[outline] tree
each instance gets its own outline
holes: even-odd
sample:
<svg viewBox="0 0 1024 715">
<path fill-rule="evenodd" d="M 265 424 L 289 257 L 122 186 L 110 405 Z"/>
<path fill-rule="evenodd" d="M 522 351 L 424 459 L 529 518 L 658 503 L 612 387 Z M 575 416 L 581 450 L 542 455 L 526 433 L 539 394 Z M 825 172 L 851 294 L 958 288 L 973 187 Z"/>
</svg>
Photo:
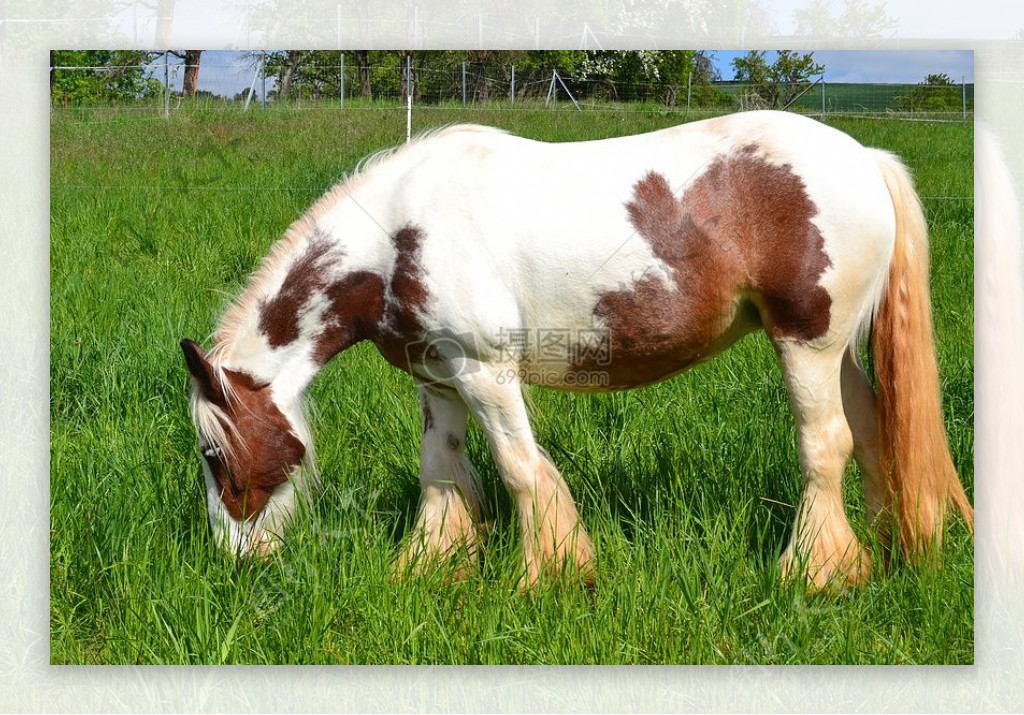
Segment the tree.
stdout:
<svg viewBox="0 0 1024 715">
<path fill-rule="evenodd" d="M 814 75 L 820 75 L 824 70 L 824 66 L 814 62 L 812 52 L 804 54 L 789 50 L 781 50 L 776 53 L 776 60 L 770 64 L 766 60 L 767 51 L 750 51 L 746 55 L 733 59 L 732 64 L 737 81 L 751 84 L 758 105 L 770 108 L 786 108 L 812 85 L 809 78 Z"/>
<path fill-rule="evenodd" d="M 193 97 L 196 95 L 202 50 L 185 50 L 183 54 L 177 53 L 172 53 L 184 60 L 185 69 L 182 93 L 183 97 Z"/>
<path fill-rule="evenodd" d="M 924 81 L 915 86 L 909 95 L 898 96 L 894 100 L 892 107 L 895 111 L 926 112 L 940 112 L 959 111 L 962 107 L 961 87 L 955 84 L 951 78 L 944 73 L 927 75 Z"/>
<path fill-rule="evenodd" d="M 146 66 L 158 53 L 138 51 L 86 50 L 56 50 L 51 53 L 51 98 L 62 98 L 76 103 L 106 101 L 133 100 L 157 95 L 161 90 L 160 82 L 146 75 Z M 57 67 L 73 67 L 82 69 L 62 70 Z"/>
<path fill-rule="evenodd" d="M 713 52 L 705 51 L 696 51 L 693 57 L 693 76 L 690 84 L 691 102 L 694 107 L 714 107 L 727 106 L 730 102 L 730 97 L 714 84 L 721 80 L 721 75 L 714 62 Z"/>
<path fill-rule="evenodd" d="M 360 96 L 367 98 L 372 98 L 372 90 L 370 76 L 370 51 L 365 50 L 355 52 L 358 69 L 360 89 Z"/>
<path fill-rule="evenodd" d="M 575 81 L 587 83 L 583 88 L 591 96 L 602 94 L 624 101 L 643 100 L 657 100 L 671 106 L 675 105 L 690 83 L 710 83 L 715 75 L 709 55 L 688 50 L 678 51 L 644 51 L 588 51 L 572 77 Z"/>
<path fill-rule="evenodd" d="M 291 95 L 292 83 L 298 69 L 302 64 L 312 53 L 311 51 L 297 50 L 291 50 L 284 52 L 267 53 L 267 75 L 277 74 L 278 84 L 276 95 L 280 99 L 288 99 Z"/>
</svg>

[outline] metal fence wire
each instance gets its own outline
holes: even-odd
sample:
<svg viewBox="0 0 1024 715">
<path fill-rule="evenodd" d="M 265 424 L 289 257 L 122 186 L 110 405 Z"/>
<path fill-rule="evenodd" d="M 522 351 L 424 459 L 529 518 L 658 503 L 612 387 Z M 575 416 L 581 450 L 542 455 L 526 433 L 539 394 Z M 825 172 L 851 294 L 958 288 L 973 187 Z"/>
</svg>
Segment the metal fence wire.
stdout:
<svg viewBox="0 0 1024 715">
<path fill-rule="evenodd" d="M 650 109 L 709 115 L 761 108 L 785 109 L 813 115 L 841 114 L 955 121 L 973 120 L 975 84 L 962 81 L 945 84 L 841 83 L 827 81 L 827 75 L 811 78 L 800 85 L 775 87 L 773 93 L 761 85 L 731 81 L 700 82 L 692 73 L 669 81 L 622 82 L 600 77 L 578 77 L 554 69 L 518 68 L 514 65 L 462 62 L 418 65 L 396 54 L 392 63 L 360 65 L 355 55 L 341 54 L 338 63 L 305 62 L 287 81 L 280 70 L 268 69 L 264 53 L 252 52 L 235 64 L 201 61 L 193 95 L 183 96 L 187 64 L 168 54 L 147 65 L 108 67 L 51 66 L 51 101 L 54 111 L 86 110 L 99 107 L 160 113 L 170 116 L 185 103 L 236 106 L 241 111 L 284 105 L 297 108 L 330 107 L 348 111 L 364 108 L 407 109 L 409 95 L 416 110 L 458 106 L 479 110 L 538 109 L 584 111 L 625 111 Z M 143 71 L 142 87 L 132 96 L 87 98 L 64 89 L 75 84 L 74 78 L 103 76 L 112 84 L 128 69 Z"/>
</svg>

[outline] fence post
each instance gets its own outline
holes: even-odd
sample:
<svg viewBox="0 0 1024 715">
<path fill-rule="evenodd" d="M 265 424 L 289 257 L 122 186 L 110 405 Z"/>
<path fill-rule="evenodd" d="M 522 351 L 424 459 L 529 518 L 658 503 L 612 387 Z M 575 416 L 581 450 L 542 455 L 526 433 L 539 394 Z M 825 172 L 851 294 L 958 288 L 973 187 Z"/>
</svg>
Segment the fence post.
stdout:
<svg viewBox="0 0 1024 715">
<path fill-rule="evenodd" d="M 465 106 L 467 102 L 467 85 L 466 66 L 466 62 L 462 62 L 461 67 L 461 77 L 462 99 L 462 105 Z"/>
<path fill-rule="evenodd" d="M 164 56 L 164 83 L 165 87 L 164 96 L 164 114 L 165 118 L 169 118 L 170 91 L 169 86 L 169 51 L 165 51 Z"/>
<path fill-rule="evenodd" d="M 965 77 L 966 76 L 962 75 L 962 100 L 963 120 L 966 121 L 967 119 L 967 109 L 966 90 L 966 86 Z"/>
<path fill-rule="evenodd" d="M 515 97 L 515 68 L 514 63 L 511 67 L 511 106 L 514 107 Z"/>
<path fill-rule="evenodd" d="M 826 112 L 825 83 L 825 76 L 826 75 L 822 74 L 821 79 L 821 99 L 822 113 L 822 117 L 824 117 Z"/>
<path fill-rule="evenodd" d="M 556 80 L 569 97 L 578 111 L 582 111 L 581 107 L 572 94 L 556 70 L 553 70 L 553 75 L 548 97 L 549 99 L 554 95 L 555 89 L 555 84 Z M 547 107 L 547 101 L 545 105 Z"/>
<path fill-rule="evenodd" d="M 690 110 L 691 106 L 692 84 L 692 71 L 688 75 L 687 90 L 686 113 L 688 114 Z"/>
<path fill-rule="evenodd" d="M 407 55 L 407 77 L 406 81 L 407 87 L 407 122 L 406 143 L 411 142 L 411 124 L 412 102 L 412 84 L 411 55 Z"/>
<path fill-rule="evenodd" d="M 262 67 L 257 66 L 254 72 L 253 79 L 246 95 L 245 101 L 243 109 L 243 113 L 247 112 L 250 106 L 253 94 L 255 93 L 255 89 L 256 83 L 262 73 Z"/>
<path fill-rule="evenodd" d="M 343 110 L 344 109 L 345 89 L 345 57 L 344 53 L 340 53 L 340 78 L 339 101 L 339 108 Z"/>
<path fill-rule="evenodd" d="M 267 62 L 266 51 L 262 51 L 261 56 L 261 79 L 262 101 L 262 107 L 265 111 L 267 107 L 266 73 Z"/>
</svg>

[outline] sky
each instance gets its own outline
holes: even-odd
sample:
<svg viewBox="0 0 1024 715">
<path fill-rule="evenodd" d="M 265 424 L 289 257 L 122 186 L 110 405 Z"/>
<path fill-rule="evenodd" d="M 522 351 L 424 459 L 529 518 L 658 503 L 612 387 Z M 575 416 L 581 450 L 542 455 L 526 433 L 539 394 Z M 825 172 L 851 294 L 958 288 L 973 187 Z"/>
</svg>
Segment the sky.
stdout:
<svg viewBox="0 0 1024 715">
<path fill-rule="evenodd" d="M 938 51 L 932 50 L 814 50 L 814 60 L 825 66 L 825 81 L 833 82 L 919 83 L 929 74 L 944 73 L 958 83 L 962 78 L 968 82 L 974 82 L 974 56 L 971 50 Z M 243 51 L 206 51 L 203 56 L 200 74 L 199 88 L 223 96 L 234 96 L 252 84 L 255 72 L 252 60 Z M 715 50 L 713 57 L 723 79 L 733 79 L 734 73 L 731 64 L 732 59 L 745 53 L 740 51 Z M 174 82 L 180 89 L 181 71 L 174 73 Z M 162 77 L 162 67 L 158 60 L 157 78 Z M 272 80 L 268 80 L 268 88 L 273 86 Z M 171 64 L 181 64 L 178 59 Z"/>
<path fill-rule="evenodd" d="M 825 77 L 827 82 L 917 83 L 923 81 L 928 74 L 944 73 L 957 82 L 963 77 L 966 82 L 974 82 L 974 52 L 969 50 L 814 50 L 813 55 L 816 62 L 825 66 Z M 732 59 L 744 54 L 745 51 L 723 51 L 715 52 L 715 60 L 723 79 L 732 79 L 734 73 L 731 66 Z"/>
</svg>

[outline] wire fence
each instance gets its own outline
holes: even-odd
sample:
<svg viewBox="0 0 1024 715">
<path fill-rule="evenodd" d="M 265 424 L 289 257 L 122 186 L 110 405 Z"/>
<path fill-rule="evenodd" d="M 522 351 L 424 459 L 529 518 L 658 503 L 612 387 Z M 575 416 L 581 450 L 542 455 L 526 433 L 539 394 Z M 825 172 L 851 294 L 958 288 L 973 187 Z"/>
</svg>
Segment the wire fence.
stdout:
<svg viewBox="0 0 1024 715">
<path fill-rule="evenodd" d="M 168 56 L 150 64 L 113 67 L 54 66 L 51 96 L 53 116 L 72 122 L 162 121 L 195 116 L 196 110 L 213 109 L 219 119 L 232 113 L 314 112 L 361 113 L 371 122 L 370 110 L 389 112 L 474 111 L 651 112 L 679 114 L 679 121 L 771 106 L 755 84 L 725 81 L 698 83 L 690 76 L 673 83 L 625 82 L 564 76 L 556 70 L 524 70 L 512 65 L 474 65 L 460 62 L 446 66 L 416 67 L 396 56 L 394 63 L 359 66 L 353 57 L 342 55 L 339 64 L 306 64 L 300 79 L 293 82 L 286 99 L 281 96 L 281 77 L 265 71 L 264 58 L 257 52 L 244 61 L 228 64 L 203 61 L 198 67 L 194 95 L 185 96 L 185 76 L 189 66 Z M 815 116 L 889 117 L 903 120 L 972 121 L 974 108 L 974 84 L 965 82 L 933 88 L 918 84 L 866 83 L 833 83 L 820 76 L 811 80 L 778 105 L 782 108 Z M 61 89 L 60 77 L 107 76 L 112 81 L 124 70 L 143 70 L 146 90 L 131 98 L 74 100 Z M 281 185 L 189 185 L 188 191 L 261 193 L 296 192 L 313 195 L 321 187 Z M 974 201 L 971 195 L 922 196 L 933 212 Z M 55 188 L 77 191 L 124 191 L 124 184 L 58 183 Z M 162 183 L 149 185 L 131 184 L 131 190 L 159 192 L 182 190 L 180 186 Z M 432 125 L 427 119 L 417 125 Z"/>
<path fill-rule="evenodd" d="M 290 75 L 269 65 L 265 53 L 254 52 L 231 64 L 204 61 L 192 66 L 168 54 L 148 64 L 105 67 L 51 66 L 51 101 L 54 112 L 80 117 L 98 109 L 170 117 L 185 104 L 234 107 L 243 112 L 285 106 L 298 109 L 318 107 L 347 111 L 369 108 L 426 111 L 436 107 L 482 110 L 667 111 L 690 115 L 712 115 L 759 108 L 775 108 L 815 115 L 887 116 L 906 119 L 973 121 L 974 84 L 962 81 L 943 84 L 840 83 L 827 81 L 827 74 L 802 83 L 769 85 L 724 81 L 702 82 L 692 73 L 630 81 L 574 75 L 554 69 L 468 62 L 417 64 L 396 54 L 388 64 L 360 64 L 356 55 L 341 54 L 337 63 L 307 62 Z M 118 84 L 131 71 L 138 77 L 133 89 L 110 98 L 111 92 L 83 93 L 80 88 L 90 76 L 94 84 Z"/>
</svg>

